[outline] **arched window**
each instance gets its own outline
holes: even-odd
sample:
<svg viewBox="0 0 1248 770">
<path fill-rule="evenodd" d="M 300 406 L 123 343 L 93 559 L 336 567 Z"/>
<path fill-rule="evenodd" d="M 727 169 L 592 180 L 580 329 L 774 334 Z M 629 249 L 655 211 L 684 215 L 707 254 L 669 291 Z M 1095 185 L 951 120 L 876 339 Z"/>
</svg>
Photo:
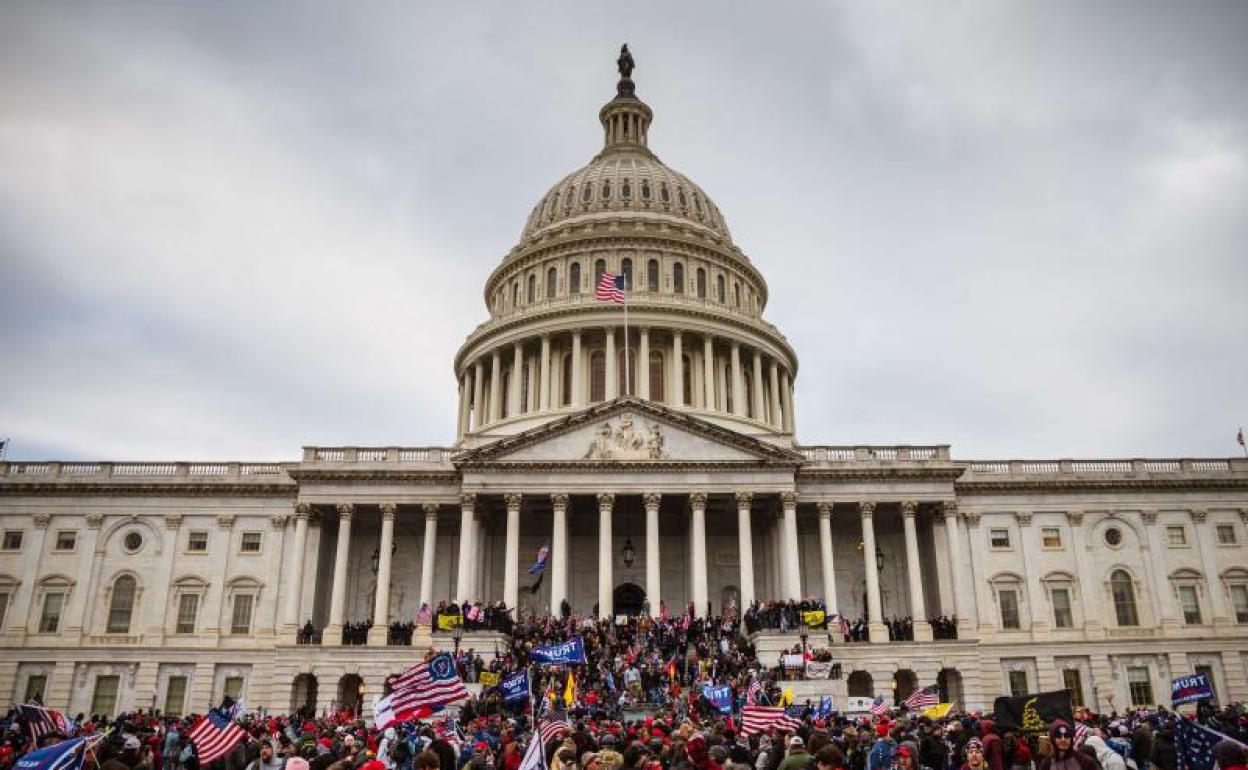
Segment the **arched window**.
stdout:
<svg viewBox="0 0 1248 770">
<path fill-rule="evenodd" d="M 611 184 L 610 180 L 604 180 L 602 184 L 601 191 L 601 197 L 604 201 L 611 198 Z"/>
<path fill-rule="evenodd" d="M 107 626 L 107 633 L 124 634 L 129 633 L 135 600 L 136 588 L 136 582 L 134 578 L 128 575 L 123 575 L 114 582 L 112 589 L 109 606 Z"/>
<path fill-rule="evenodd" d="M 649 355 L 649 380 L 650 400 L 658 402 L 666 402 L 663 354 L 658 351 L 651 351 Z"/>
<path fill-rule="evenodd" d="M 647 290 L 653 292 L 659 292 L 659 264 L 657 259 L 650 259 L 647 264 Z"/>
<path fill-rule="evenodd" d="M 673 290 L 675 294 L 684 294 L 684 272 L 683 263 L 677 261 L 673 266 Z"/>
<path fill-rule="evenodd" d="M 631 199 L 631 184 L 629 179 L 625 178 L 622 182 L 621 187 L 621 195 L 623 199 Z"/>
<path fill-rule="evenodd" d="M 632 259 L 626 258 L 621 261 L 621 273 L 624 278 L 624 286 L 626 291 L 631 291 L 633 288 L 633 270 Z"/>
<path fill-rule="evenodd" d="M 696 288 L 698 298 L 705 299 L 707 296 L 707 286 L 706 273 L 704 268 L 698 267 L 696 274 Z"/>
<path fill-rule="evenodd" d="M 511 306 L 513 309 L 519 306 L 519 284 L 517 281 L 513 281 L 512 287 Z"/>
<path fill-rule="evenodd" d="M 741 302 L 740 287 L 739 283 L 734 282 L 734 304 L 737 308 L 741 308 Z"/>
<path fill-rule="evenodd" d="M 526 301 L 529 305 L 536 301 L 536 277 L 534 274 L 530 274 L 527 279 L 527 286 Z"/>
<path fill-rule="evenodd" d="M 702 213 L 702 206 L 701 201 L 697 193 L 694 193 L 693 196 L 694 205 L 697 212 L 700 216 Z"/>
<path fill-rule="evenodd" d="M 587 203 L 591 202 L 592 196 L 592 184 L 586 184 L 582 191 L 582 195 L 581 199 L 583 203 Z"/>
<path fill-rule="evenodd" d="M 1111 574 L 1110 584 L 1118 626 L 1138 626 L 1139 622 L 1133 581 L 1130 575 L 1124 570 L 1119 569 Z"/>
<path fill-rule="evenodd" d="M 667 184 L 664 182 L 660 184 L 660 198 L 663 203 L 670 203 L 670 193 Z"/>
<path fill-rule="evenodd" d="M 576 186 L 572 185 L 569 189 L 567 194 L 564 199 L 564 203 L 565 211 L 570 210 L 574 201 L 576 192 Z"/>
<path fill-rule="evenodd" d="M 725 279 L 722 274 L 717 276 L 717 301 L 721 303 L 725 303 Z"/>
<path fill-rule="evenodd" d="M 546 277 L 545 295 L 547 300 L 555 298 L 557 282 L 557 273 L 556 268 L 550 267 L 547 272 Z"/>
<path fill-rule="evenodd" d="M 678 188 L 678 197 L 679 205 L 683 208 L 687 207 L 688 205 L 686 194 L 683 188 Z"/>
<path fill-rule="evenodd" d="M 604 402 L 606 395 L 605 355 L 603 351 L 594 351 L 590 357 L 590 402 Z"/>
<path fill-rule="evenodd" d="M 572 357 L 570 354 L 564 356 L 562 366 L 561 396 L 560 401 L 561 405 L 566 406 L 570 405 L 572 401 L 572 388 L 573 380 Z"/>
<path fill-rule="evenodd" d="M 606 269 L 606 265 L 605 260 L 601 259 L 595 260 L 594 275 L 594 280 L 593 287 L 596 288 L 601 281 Z"/>
<path fill-rule="evenodd" d="M 648 180 L 642 180 L 641 185 L 641 198 L 646 201 L 650 200 L 651 196 L 651 192 L 650 185 Z"/>
<path fill-rule="evenodd" d="M 581 285 L 581 267 L 579 262 L 572 262 L 569 268 L 569 277 L 568 282 L 570 294 L 580 294 Z"/>
</svg>

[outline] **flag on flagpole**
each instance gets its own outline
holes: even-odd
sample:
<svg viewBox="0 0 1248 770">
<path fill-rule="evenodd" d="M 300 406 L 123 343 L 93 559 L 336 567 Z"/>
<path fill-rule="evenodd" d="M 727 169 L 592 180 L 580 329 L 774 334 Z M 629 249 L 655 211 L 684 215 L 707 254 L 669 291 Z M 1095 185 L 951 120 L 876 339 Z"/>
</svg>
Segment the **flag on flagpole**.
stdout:
<svg viewBox="0 0 1248 770">
<path fill-rule="evenodd" d="M 915 690 L 904 702 L 907 709 L 915 711 L 936 705 L 939 701 L 938 687 L 934 685 Z"/>
<path fill-rule="evenodd" d="M 772 707 L 752 705 L 748 705 L 743 708 L 742 715 L 742 735 L 749 735 L 772 728 L 782 731 L 794 732 L 801 727 L 801 721 L 789 715 L 783 707 Z"/>
<path fill-rule="evenodd" d="M 869 707 L 868 710 L 871 714 L 878 716 L 889 713 L 890 707 L 882 696 L 878 696 Z"/>
<path fill-rule="evenodd" d="M 1242 425 L 1238 430 L 1237 437 L 1237 443 L 1243 448 L 1248 449 L 1248 445 L 1245 444 L 1245 439 Z"/>
<path fill-rule="evenodd" d="M 625 303 L 625 276 L 604 272 L 597 286 L 595 296 L 598 301 L 608 301 L 620 304 Z"/>
<path fill-rule="evenodd" d="M 201 766 L 206 765 L 225 755 L 240 741 L 246 739 L 246 734 L 238 725 L 217 709 L 211 709 L 207 715 L 199 718 L 192 727 L 189 736 L 196 747 Z"/>
<path fill-rule="evenodd" d="M 560 735 L 561 731 L 565 729 L 571 730 L 571 725 L 565 718 L 559 717 L 542 722 L 539 729 L 539 734 L 542 744 L 547 743 Z"/>
<path fill-rule="evenodd" d="M 537 554 L 535 563 L 527 569 L 529 574 L 538 574 L 544 571 L 547 565 L 549 553 L 549 542 L 540 548 Z"/>
<path fill-rule="evenodd" d="M 32 703 L 17 706 L 17 718 L 19 722 L 25 723 L 35 743 L 43 736 L 52 732 L 62 732 L 68 736 L 76 732 L 76 724 L 61 712 Z"/>
<path fill-rule="evenodd" d="M 389 706 L 400 719 L 421 718 L 430 714 L 437 708 L 468 699 L 471 695 L 458 675 L 452 656 L 448 653 L 442 653 L 425 662 L 413 666 L 391 681 L 391 691 Z"/>
<path fill-rule="evenodd" d="M 563 697 L 565 707 L 570 707 L 575 702 L 576 696 L 576 687 L 574 673 L 569 669 L 568 677 Z"/>
<path fill-rule="evenodd" d="M 547 766 L 545 761 L 544 742 L 539 733 L 535 733 L 531 738 L 525 753 L 519 766 L 519 770 L 546 770 Z"/>
</svg>

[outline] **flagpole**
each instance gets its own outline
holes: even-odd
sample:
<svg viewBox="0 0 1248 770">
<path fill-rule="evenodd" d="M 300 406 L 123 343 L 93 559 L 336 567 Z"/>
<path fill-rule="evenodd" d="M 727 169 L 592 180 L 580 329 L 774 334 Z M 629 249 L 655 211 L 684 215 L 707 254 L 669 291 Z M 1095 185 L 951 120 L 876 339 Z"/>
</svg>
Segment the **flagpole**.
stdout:
<svg viewBox="0 0 1248 770">
<path fill-rule="evenodd" d="M 631 395 L 631 380 L 629 346 L 628 301 L 627 297 L 629 277 L 631 279 L 631 273 L 625 274 L 624 281 L 625 287 L 622 293 L 624 297 L 623 305 L 624 307 L 624 329 L 625 333 L 624 340 L 625 364 L 625 395 Z"/>
</svg>

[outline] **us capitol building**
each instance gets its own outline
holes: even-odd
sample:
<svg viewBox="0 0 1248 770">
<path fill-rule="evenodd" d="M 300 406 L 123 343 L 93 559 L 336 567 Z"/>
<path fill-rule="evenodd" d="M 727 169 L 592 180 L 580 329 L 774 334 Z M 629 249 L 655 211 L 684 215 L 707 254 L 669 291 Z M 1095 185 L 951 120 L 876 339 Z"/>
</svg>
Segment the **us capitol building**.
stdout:
<svg viewBox="0 0 1248 770">
<path fill-rule="evenodd" d="M 273 711 L 372 701 L 387 676 L 414 662 L 431 645 L 449 648 L 448 634 L 418 630 L 411 647 L 387 644 L 386 624 L 446 599 L 495 601 L 537 612 L 557 611 L 565 598 L 576 612 L 626 615 L 650 608 L 747 606 L 754 599 L 822 597 L 831 611 L 870 621 L 870 642 L 850 643 L 812 630 L 810 645 L 830 644 L 844 677 L 803 684 L 837 696 L 898 696 L 937 681 L 944 697 L 969 708 L 986 708 L 1000 694 L 1068 688 L 1077 703 L 1104 710 L 1168 702 L 1171 677 L 1208 672 L 1220 700 L 1248 700 L 1248 459 L 956 459 L 949 446 L 850 446 L 799 443 L 795 415 L 796 350 L 764 316 L 769 296 L 764 276 L 733 240 L 721 210 L 697 184 L 661 162 L 648 145 L 653 110 L 636 96 L 626 53 L 616 96 L 599 111 L 604 146 L 586 165 L 561 179 L 536 203 L 516 244 L 485 281 L 487 320 L 470 333 L 452 362 L 458 396 L 456 441 L 450 446 L 306 447 L 295 462 L 0 462 L 0 690 L 19 703 L 34 694 L 71 713 L 157 708 L 176 713 L 203 710 L 227 693 Z M 602 273 L 623 274 L 629 286 L 628 329 L 620 306 L 594 298 Z M 771 631 L 755 639 L 765 663 L 798 636 Z M 889 642 L 884 619 L 914 617 L 914 642 Z M 524 570 L 547 542 L 550 566 L 536 594 Z M 343 625 L 372 618 L 377 621 L 364 645 L 343 645 Z M 958 638 L 935 640 L 925 617 L 955 617 Z M 497 637 L 471 633 L 462 642 L 488 655 Z M 308 620 L 320 632 L 310 645 L 297 632 Z"/>
</svg>

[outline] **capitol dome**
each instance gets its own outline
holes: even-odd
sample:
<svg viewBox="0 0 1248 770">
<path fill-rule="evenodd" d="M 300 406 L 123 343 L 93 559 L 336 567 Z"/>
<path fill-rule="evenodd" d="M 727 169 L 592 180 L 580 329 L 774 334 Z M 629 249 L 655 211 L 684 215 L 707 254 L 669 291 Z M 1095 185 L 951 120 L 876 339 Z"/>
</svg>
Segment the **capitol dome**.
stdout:
<svg viewBox="0 0 1248 770">
<path fill-rule="evenodd" d="M 603 133 L 602 149 L 583 167 L 564 177 L 539 200 L 528 217 L 519 240 L 487 279 L 483 297 L 490 317 L 470 334 L 454 360 L 460 395 L 457 433 L 461 446 L 472 447 L 521 432 L 601 402 L 623 397 L 640 398 L 696 415 L 721 426 L 784 445 L 792 445 L 792 389 L 797 367 L 796 354 L 777 328 L 762 318 L 769 295 L 764 277 L 734 243 L 720 209 L 699 185 L 663 164 L 647 144 L 653 110 L 635 95 L 631 55 L 622 51 L 616 96 L 598 111 Z M 595 290 L 604 273 L 623 276 L 628 307 L 597 299 Z"/>
</svg>

